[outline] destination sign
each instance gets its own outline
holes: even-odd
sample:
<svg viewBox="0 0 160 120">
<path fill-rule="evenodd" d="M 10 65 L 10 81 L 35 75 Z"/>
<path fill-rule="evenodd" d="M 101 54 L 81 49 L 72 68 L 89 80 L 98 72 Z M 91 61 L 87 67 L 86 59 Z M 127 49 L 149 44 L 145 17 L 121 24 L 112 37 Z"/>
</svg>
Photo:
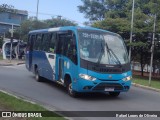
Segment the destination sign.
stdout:
<svg viewBox="0 0 160 120">
<path fill-rule="evenodd" d="M 99 40 L 97 39 L 102 40 L 104 39 L 103 35 L 98 34 L 94 33 L 89 33 L 83 32 L 82 35 L 84 38 L 95 39 Z"/>
</svg>

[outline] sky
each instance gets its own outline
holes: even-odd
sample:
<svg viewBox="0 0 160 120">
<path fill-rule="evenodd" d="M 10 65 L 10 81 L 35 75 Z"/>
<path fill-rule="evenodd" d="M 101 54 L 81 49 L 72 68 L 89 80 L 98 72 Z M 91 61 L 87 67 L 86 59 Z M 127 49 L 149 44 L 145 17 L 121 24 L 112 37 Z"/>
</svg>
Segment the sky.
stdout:
<svg viewBox="0 0 160 120">
<path fill-rule="evenodd" d="M 53 17 L 57 17 L 57 15 L 61 15 L 63 18 L 74 21 L 80 25 L 82 25 L 85 21 L 89 21 L 88 20 L 84 18 L 84 14 L 80 13 L 77 6 L 84 4 L 80 1 L 82 0 L 39 0 L 39 1 L 38 19 L 42 20 L 47 19 L 51 19 Z M 30 17 L 31 16 L 36 16 L 37 6 L 37 2 L 38 0 L 0 0 L 0 5 L 3 4 L 13 5 L 15 9 L 23 10 L 27 10 Z"/>
</svg>

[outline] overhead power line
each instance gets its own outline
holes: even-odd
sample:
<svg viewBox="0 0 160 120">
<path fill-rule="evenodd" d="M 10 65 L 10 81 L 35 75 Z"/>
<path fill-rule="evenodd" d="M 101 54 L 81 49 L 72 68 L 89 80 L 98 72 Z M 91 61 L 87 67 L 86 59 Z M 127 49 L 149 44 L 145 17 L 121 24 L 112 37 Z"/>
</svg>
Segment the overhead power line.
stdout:
<svg viewBox="0 0 160 120">
<path fill-rule="evenodd" d="M 83 24 L 83 23 L 69 18 L 59 15 L 52 14 L 48 13 L 44 13 L 40 12 L 37 14 L 44 15 L 45 15 L 53 17 L 59 17 L 60 16 L 64 19 L 66 19 L 72 21 L 76 23 L 84 25 Z M 36 12 L 28 11 L 28 13 L 31 13 L 36 15 Z"/>
</svg>

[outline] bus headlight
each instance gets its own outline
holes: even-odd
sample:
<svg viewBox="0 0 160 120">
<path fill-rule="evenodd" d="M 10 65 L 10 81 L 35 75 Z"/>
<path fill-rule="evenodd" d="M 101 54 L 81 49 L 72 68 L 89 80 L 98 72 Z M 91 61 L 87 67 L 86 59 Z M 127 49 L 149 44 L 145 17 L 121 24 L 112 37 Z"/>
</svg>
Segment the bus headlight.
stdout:
<svg viewBox="0 0 160 120">
<path fill-rule="evenodd" d="M 131 80 L 132 76 L 127 76 L 129 77 L 126 77 L 121 80 L 126 81 L 127 81 Z"/>
<path fill-rule="evenodd" d="M 79 77 L 83 79 L 93 81 L 97 79 L 93 77 L 85 74 L 79 74 Z"/>
</svg>

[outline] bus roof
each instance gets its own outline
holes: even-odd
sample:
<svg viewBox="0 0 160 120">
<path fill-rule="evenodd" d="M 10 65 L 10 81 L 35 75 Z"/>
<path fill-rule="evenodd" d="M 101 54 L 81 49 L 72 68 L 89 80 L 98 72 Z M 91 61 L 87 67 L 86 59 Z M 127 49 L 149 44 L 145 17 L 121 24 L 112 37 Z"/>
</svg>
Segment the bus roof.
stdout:
<svg viewBox="0 0 160 120">
<path fill-rule="evenodd" d="M 107 32 L 114 34 L 117 34 L 106 30 L 105 30 L 92 27 L 88 27 L 74 26 L 66 26 L 64 27 L 60 27 L 52 28 L 42 29 L 30 31 L 29 34 L 43 32 L 51 32 L 63 30 L 82 30 L 80 29 L 85 30 L 96 30 L 100 31 Z"/>
</svg>

